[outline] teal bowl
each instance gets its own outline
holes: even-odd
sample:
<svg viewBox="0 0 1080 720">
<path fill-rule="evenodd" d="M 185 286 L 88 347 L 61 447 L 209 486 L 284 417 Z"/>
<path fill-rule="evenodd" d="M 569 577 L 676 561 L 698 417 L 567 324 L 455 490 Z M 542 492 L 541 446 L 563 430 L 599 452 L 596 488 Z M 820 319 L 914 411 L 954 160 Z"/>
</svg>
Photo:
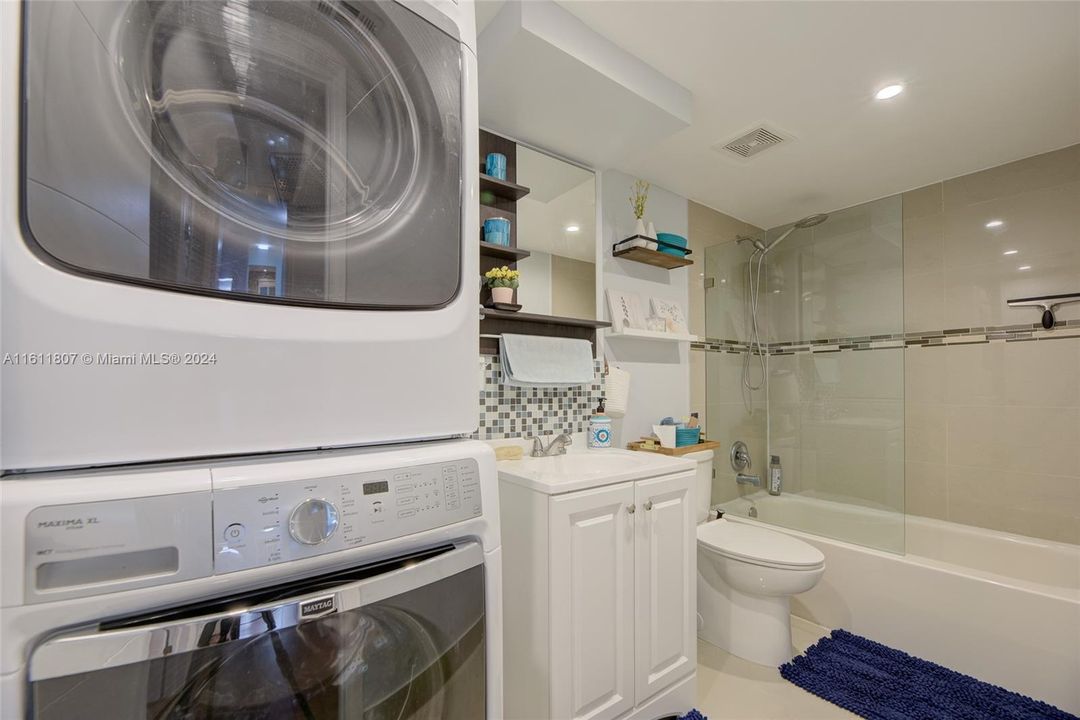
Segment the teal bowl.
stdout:
<svg viewBox="0 0 1080 720">
<path fill-rule="evenodd" d="M 673 233 L 657 232 L 657 240 L 661 242 L 659 248 L 661 252 L 679 257 L 685 257 L 686 254 L 685 249 L 689 243 L 686 238 Z M 669 247 L 669 245 L 674 245 L 679 247 Z"/>
<path fill-rule="evenodd" d="M 698 444 L 700 439 L 701 428 L 676 428 L 676 447 L 683 447 Z"/>
</svg>

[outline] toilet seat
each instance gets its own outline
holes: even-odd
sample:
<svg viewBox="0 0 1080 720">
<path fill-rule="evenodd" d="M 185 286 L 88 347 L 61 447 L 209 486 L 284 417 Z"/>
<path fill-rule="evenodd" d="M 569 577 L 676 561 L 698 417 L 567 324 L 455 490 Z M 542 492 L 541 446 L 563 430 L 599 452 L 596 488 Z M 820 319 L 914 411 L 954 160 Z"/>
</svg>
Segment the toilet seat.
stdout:
<svg viewBox="0 0 1080 720">
<path fill-rule="evenodd" d="M 808 543 L 787 534 L 747 524 L 722 519 L 701 524 L 697 529 L 698 544 L 702 549 L 737 561 L 768 567 L 797 570 L 811 570 L 823 567 L 825 558 L 822 552 Z"/>
</svg>

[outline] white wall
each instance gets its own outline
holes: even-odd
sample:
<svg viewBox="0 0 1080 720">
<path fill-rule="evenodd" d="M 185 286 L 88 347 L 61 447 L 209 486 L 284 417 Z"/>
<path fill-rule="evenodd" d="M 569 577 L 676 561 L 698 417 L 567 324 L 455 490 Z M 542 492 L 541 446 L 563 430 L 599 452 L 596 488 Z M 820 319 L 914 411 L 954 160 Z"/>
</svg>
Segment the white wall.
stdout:
<svg viewBox="0 0 1080 720">
<path fill-rule="evenodd" d="M 617 443 L 622 445 L 652 431 L 650 426 L 664 416 L 684 416 L 689 414 L 689 346 L 684 344 L 604 337 L 606 358 L 631 373 L 631 394 L 626 416 L 614 423 Z M 602 205 L 601 251 L 604 288 L 639 293 L 647 315 L 649 298 L 656 297 L 679 302 L 688 312 L 688 268 L 668 270 L 612 257 L 611 248 L 614 243 L 633 234 L 634 219 L 629 200 L 635 178 L 617 171 L 604 171 L 600 177 Z M 684 236 L 688 235 L 688 200 L 655 186 L 650 189 L 645 220 L 651 220 L 659 232 L 671 232 Z M 603 317 L 610 321 L 611 315 L 605 297 L 603 305 Z"/>
</svg>

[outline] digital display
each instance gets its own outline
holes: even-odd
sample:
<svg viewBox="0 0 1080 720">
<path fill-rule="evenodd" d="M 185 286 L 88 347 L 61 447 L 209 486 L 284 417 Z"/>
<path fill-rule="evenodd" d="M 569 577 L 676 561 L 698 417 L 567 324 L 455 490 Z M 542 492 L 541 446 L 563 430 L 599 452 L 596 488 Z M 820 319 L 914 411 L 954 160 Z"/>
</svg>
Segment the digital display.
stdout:
<svg viewBox="0 0 1080 720">
<path fill-rule="evenodd" d="M 389 486 L 387 481 L 381 481 L 377 482 L 364 483 L 362 487 L 364 495 L 378 494 L 388 492 Z"/>
</svg>

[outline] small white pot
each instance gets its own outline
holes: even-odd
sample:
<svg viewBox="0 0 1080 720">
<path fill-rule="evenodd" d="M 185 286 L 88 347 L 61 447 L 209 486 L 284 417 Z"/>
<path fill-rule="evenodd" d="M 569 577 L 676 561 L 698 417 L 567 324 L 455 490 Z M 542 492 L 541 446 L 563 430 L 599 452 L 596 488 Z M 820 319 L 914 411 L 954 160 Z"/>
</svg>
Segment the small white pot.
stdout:
<svg viewBox="0 0 1080 720">
<path fill-rule="evenodd" d="M 508 287 L 492 287 L 491 290 L 492 300 L 497 303 L 508 304 L 513 304 L 514 288 Z"/>
<path fill-rule="evenodd" d="M 634 234 L 638 236 L 648 237 L 646 227 L 644 222 L 642 218 L 637 218 L 635 226 Z"/>
<path fill-rule="evenodd" d="M 647 225 L 646 233 L 647 237 L 652 238 L 650 239 L 656 240 L 656 230 L 654 224 L 650 221 Z"/>
</svg>

